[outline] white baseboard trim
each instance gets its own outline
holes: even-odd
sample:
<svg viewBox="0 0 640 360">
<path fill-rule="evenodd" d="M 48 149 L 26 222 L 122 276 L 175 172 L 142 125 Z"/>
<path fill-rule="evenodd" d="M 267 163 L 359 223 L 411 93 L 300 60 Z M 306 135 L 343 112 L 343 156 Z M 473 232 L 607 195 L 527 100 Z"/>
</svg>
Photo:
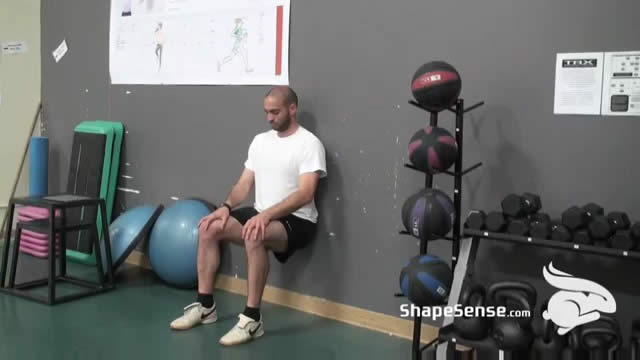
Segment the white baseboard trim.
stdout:
<svg viewBox="0 0 640 360">
<path fill-rule="evenodd" d="M 413 320 L 408 320 L 348 305 L 342 304 L 324 299 L 295 292 L 267 285 L 263 295 L 263 301 L 284 306 L 308 313 L 376 331 L 406 339 L 412 339 L 413 329 Z M 246 279 L 219 274 L 216 281 L 216 288 L 237 294 L 246 295 Z M 151 269 L 149 262 L 144 253 L 134 250 L 125 262 Z M 421 331 L 421 343 L 427 343 L 438 337 L 438 328 L 423 323 Z"/>
</svg>

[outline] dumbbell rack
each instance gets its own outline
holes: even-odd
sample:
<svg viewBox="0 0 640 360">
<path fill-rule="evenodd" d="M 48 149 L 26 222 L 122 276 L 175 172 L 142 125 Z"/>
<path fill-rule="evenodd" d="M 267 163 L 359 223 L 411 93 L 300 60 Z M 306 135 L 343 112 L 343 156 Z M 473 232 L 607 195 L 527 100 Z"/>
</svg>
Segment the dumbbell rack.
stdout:
<svg viewBox="0 0 640 360">
<path fill-rule="evenodd" d="M 468 108 L 464 109 L 464 100 L 459 98 L 454 107 L 445 109 L 455 113 L 455 137 L 458 149 L 457 157 L 454 166 L 454 172 L 448 171 L 444 171 L 441 173 L 454 177 L 454 199 L 455 217 L 451 237 L 443 237 L 443 239 L 452 241 L 452 263 L 451 268 L 455 269 L 458 257 L 460 243 L 461 215 L 462 177 L 481 166 L 481 162 L 476 164 L 465 170 L 462 170 L 463 152 L 463 136 L 464 114 L 484 105 L 484 102 L 480 102 Z M 422 318 L 419 313 L 414 319 L 414 326 L 412 344 L 412 360 L 417 360 L 421 358 L 421 354 L 430 344 L 420 347 Z M 434 127 L 438 127 L 438 112 L 431 111 L 411 99 L 408 103 L 430 113 L 430 126 Z M 433 184 L 433 174 L 423 172 L 410 164 L 404 164 L 405 167 L 421 172 L 425 174 L 425 188 L 432 188 Z M 420 250 L 419 254 L 423 255 L 427 253 L 427 241 L 424 239 L 420 239 Z M 411 235 L 408 231 L 401 231 L 400 234 L 405 235 Z M 401 294 L 394 295 L 398 297 L 404 296 Z"/>
<path fill-rule="evenodd" d="M 506 233 L 499 233 L 483 230 L 467 229 L 464 230 L 464 236 L 473 237 L 477 239 L 483 239 L 525 244 L 550 248 L 570 250 L 577 252 L 587 253 L 607 256 L 628 258 L 640 260 L 640 251 L 629 251 L 618 249 L 601 247 L 593 245 L 578 244 L 571 242 L 564 242 L 527 236 L 519 236 Z"/>
<path fill-rule="evenodd" d="M 640 251 L 628 251 L 617 249 L 600 247 L 591 245 L 577 244 L 569 242 L 563 242 L 526 236 L 520 236 L 504 233 L 491 232 L 484 230 L 479 230 L 464 228 L 463 236 L 469 240 L 466 247 L 467 258 L 466 263 L 461 272 L 465 274 L 464 278 L 472 278 L 474 272 L 476 255 L 480 241 L 497 241 L 564 250 L 568 251 L 614 257 L 619 257 L 640 260 Z M 489 337 L 477 341 L 460 338 L 456 333 L 451 324 L 439 328 L 439 337 L 423 347 L 423 350 L 431 347 L 450 342 L 478 350 L 495 352 L 498 353 L 500 349 L 498 349 L 494 341 Z"/>
</svg>

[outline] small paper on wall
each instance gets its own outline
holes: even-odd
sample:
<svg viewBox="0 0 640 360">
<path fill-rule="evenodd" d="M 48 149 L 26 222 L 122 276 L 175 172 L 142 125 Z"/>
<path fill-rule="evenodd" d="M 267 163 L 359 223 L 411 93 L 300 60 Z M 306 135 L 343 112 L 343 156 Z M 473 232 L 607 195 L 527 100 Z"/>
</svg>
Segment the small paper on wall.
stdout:
<svg viewBox="0 0 640 360">
<path fill-rule="evenodd" d="M 63 56 L 67 53 L 68 49 L 66 39 L 62 41 L 62 42 L 53 52 L 53 56 L 57 64 L 60 61 Z"/>
<path fill-rule="evenodd" d="M 630 51 L 628 52 L 609 52 L 605 53 L 603 96 L 602 105 L 602 115 L 629 116 L 640 116 L 640 51 Z"/>
<path fill-rule="evenodd" d="M 554 114 L 582 114 L 599 115 L 601 107 L 602 86 L 603 78 L 603 65 L 604 53 L 600 52 L 592 53 L 565 53 L 557 54 L 556 67 L 554 110 Z"/>
<path fill-rule="evenodd" d="M 2 48 L 2 55 L 10 55 L 21 54 L 27 52 L 28 49 L 26 41 L 6 41 L 1 44 Z"/>
</svg>

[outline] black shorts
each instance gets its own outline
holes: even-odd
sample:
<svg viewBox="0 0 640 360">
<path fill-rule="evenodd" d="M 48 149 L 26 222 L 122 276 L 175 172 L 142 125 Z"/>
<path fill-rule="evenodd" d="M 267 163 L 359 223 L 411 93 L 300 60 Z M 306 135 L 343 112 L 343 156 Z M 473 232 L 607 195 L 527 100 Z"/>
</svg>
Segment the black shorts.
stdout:
<svg viewBox="0 0 640 360">
<path fill-rule="evenodd" d="M 282 223 L 287 233 L 288 242 L 287 249 L 283 252 L 273 252 L 277 260 L 281 263 L 285 263 L 294 252 L 307 246 L 312 240 L 315 235 L 317 224 L 291 214 L 276 220 Z M 251 218 L 259 213 L 254 207 L 244 207 L 235 209 L 229 214 L 243 225 Z"/>
</svg>

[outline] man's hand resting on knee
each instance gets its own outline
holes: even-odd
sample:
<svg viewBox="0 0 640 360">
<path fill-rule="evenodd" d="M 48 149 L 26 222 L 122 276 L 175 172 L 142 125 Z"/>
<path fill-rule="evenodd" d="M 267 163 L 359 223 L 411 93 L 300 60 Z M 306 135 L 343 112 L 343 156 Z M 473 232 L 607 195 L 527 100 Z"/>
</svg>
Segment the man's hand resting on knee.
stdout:
<svg viewBox="0 0 640 360">
<path fill-rule="evenodd" d="M 205 231 L 209 230 L 209 227 L 213 225 L 214 229 L 221 231 L 225 228 L 230 215 L 229 209 L 225 207 L 221 207 L 216 210 L 210 214 L 202 218 L 199 223 L 198 226 L 201 230 L 203 227 Z"/>
<path fill-rule="evenodd" d="M 245 241 L 254 242 L 263 242 L 267 225 L 269 224 L 271 220 L 268 215 L 263 212 L 256 215 L 247 221 L 242 230 L 242 237 Z"/>
</svg>

